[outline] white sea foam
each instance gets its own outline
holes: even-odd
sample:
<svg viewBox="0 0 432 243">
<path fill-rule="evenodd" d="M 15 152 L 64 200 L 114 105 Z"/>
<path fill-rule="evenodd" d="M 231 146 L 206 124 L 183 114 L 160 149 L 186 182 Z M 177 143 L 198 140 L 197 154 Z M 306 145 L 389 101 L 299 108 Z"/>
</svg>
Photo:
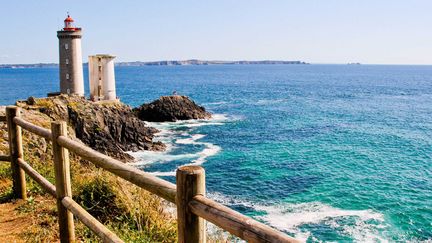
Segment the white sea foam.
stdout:
<svg viewBox="0 0 432 243">
<path fill-rule="evenodd" d="M 155 172 L 147 172 L 150 174 L 157 176 L 174 176 L 176 175 L 176 171 L 172 171 L 164 172 L 157 171 Z"/>
<path fill-rule="evenodd" d="M 194 134 L 189 138 L 181 139 L 177 139 L 176 142 L 178 144 L 197 144 L 196 140 L 200 139 L 206 136 L 202 134 Z"/>
<path fill-rule="evenodd" d="M 255 217 L 264 221 L 274 227 L 294 234 L 298 240 L 305 241 L 309 238 L 313 239 L 314 237 L 311 233 L 301 228 L 301 226 L 319 224 L 324 224 L 332 228 L 341 235 L 348 235 L 358 242 L 388 242 L 379 233 L 380 228 L 386 227 L 383 215 L 368 209 L 364 210 L 350 210 L 337 208 L 318 202 L 311 202 L 295 204 L 285 203 L 277 205 L 268 205 L 256 204 L 234 198 L 229 198 L 220 194 L 215 193 L 208 196 L 226 205 L 241 205 L 252 208 L 258 211 L 265 212 L 265 215 Z M 354 220 L 355 224 L 344 224 L 340 221 L 348 218 Z"/>
<path fill-rule="evenodd" d="M 203 122 L 201 123 L 197 123 L 185 124 L 184 126 L 191 128 L 194 127 L 206 126 L 213 125 L 224 125 L 224 123 L 218 122 Z"/>
<path fill-rule="evenodd" d="M 210 121 L 224 121 L 233 120 L 237 120 L 238 117 L 234 116 L 232 116 L 230 117 L 225 114 L 212 114 L 212 119 L 211 117 Z"/>
<path fill-rule="evenodd" d="M 193 162 L 188 165 L 200 165 L 204 163 L 207 159 L 208 157 L 216 155 L 221 149 L 222 148 L 218 146 L 210 143 L 202 143 L 207 147 L 197 154 L 200 156 L 196 159 L 192 161 Z"/>
<path fill-rule="evenodd" d="M 211 119 L 201 119 L 183 120 L 172 122 L 146 122 L 148 125 L 156 128 L 160 130 L 170 130 L 183 127 L 193 128 L 196 127 L 214 125 L 223 125 L 227 122 L 233 120 L 237 120 L 241 118 L 237 117 L 228 117 L 227 115 L 223 114 L 213 114 Z"/>
<path fill-rule="evenodd" d="M 272 223 L 275 227 L 283 229 L 291 229 L 303 224 L 312 224 L 321 222 L 331 218 L 346 217 L 356 216 L 362 221 L 373 220 L 383 221 L 382 215 L 371 210 L 345 210 L 332 207 L 319 202 L 311 202 L 309 203 L 291 204 L 281 205 L 277 207 L 273 206 L 256 206 L 255 208 L 258 210 L 267 212 L 267 216 L 263 216 L 263 219 Z"/>
<path fill-rule="evenodd" d="M 200 165 L 207 161 L 207 158 L 216 154 L 221 151 L 221 147 L 211 143 L 198 141 L 206 136 L 202 134 L 189 134 L 194 128 L 202 126 L 219 125 L 224 125 L 227 121 L 240 118 L 230 118 L 223 114 L 213 114 L 212 119 L 204 120 L 191 120 L 171 122 L 147 122 L 148 125 L 156 128 L 159 130 L 154 139 L 156 141 L 160 141 L 166 144 L 167 148 L 164 152 L 154 151 L 149 151 L 129 152 L 129 154 L 136 158 L 137 162 L 134 164 L 137 166 L 145 165 L 155 163 L 166 163 L 178 160 L 191 160 L 187 165 Z M 172 154 L 172 151 L 180 145 L 197 145 L 205 147 L 201 151 L 194 153 Z M 152 174 L 160 176 L 172 176 L 176 174 L 173 170 L 168 172 L 151 172 Z M 187 128 L 188 132 L 183 129 L 178 129 L 180 128 Z"/>
<path fill-rule="evenodd" d="M 142 165 L 151 164 L 156 162 L 163 163 L 179 160 L 186 159 L 193 159 L 199 157 L 198 153 L 192 154 L 194 153 L 190 153 L 174 155 L 170 154 L 166 151 L 162 152 L 154 151 L 140 151 L 138 152 L 130 152 L 129 154 L 136 158 L 138 162 L 137 162 L 133 164 L 138 166 Z"/>
<path fill-rule="evenodd" d="M 178 144 L 186 144 L 203 145 L 206 147 L 201 151 L 197 153 L 198 157 L 197 159 L 191 161 L 193 162 L 188 165 L 200 165 L 206 161 L 207 157 L 209 157 L 217 154 L 221 149 L 222 148 L 218 146 L 211 143 L 201 142 L 197 142 L 197 139 L 198 140 L 205 137 L 205 135 L 201 134 L 195 134 L 190 137 L 191 138 L 181 139 L 177 139 L 176 142 Z"/>
</svg>

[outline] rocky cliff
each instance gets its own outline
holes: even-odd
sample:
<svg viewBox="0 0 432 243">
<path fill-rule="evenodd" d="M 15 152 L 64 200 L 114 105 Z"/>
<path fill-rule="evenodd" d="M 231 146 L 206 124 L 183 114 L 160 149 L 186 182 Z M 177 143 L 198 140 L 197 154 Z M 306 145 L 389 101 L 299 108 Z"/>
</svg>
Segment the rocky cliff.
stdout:
<svg viewBox="0 0 432 243">
<path fill-rule="evenodd" d="M 171 96 L 163 96 L 156 100 L 150 103 L 141 105 L 141 106 L 134 109 L 134 111 L 138 118 L 144 121 L 158 122 L 171 121 L 183 120 L 196 119 L 206 119 L 211 118 L 211 114 L 205 110 L 205 108 L 196 104 L 196 103 L 186 96 L 175 95 Z"/>
<path fill-rule="evenodd" d="M 31 97 L 25 102 L 19 102 L 18 105 L 29 110 L 37 110 L 47 115 L 53 120 L 66 120 L 73 129 L 74 134 L 71 134 L 93 149 L 124 161 L 129 161 L 133 159 L 126 151 L 150 150 L 165 150 L 165 145 L 160 142 L 152 142 L 154 135 L 158 130 L 148 126 L 142 121 L 137 118 L 130 107 L 119 102 L 92 102 L 79 97 L 62 95 L 54 97 L 40 99 L 36 99 Z"/>
<path fill-rule="evenodd" d="M 95 150 L 124 161 L 132 161 L 133 157 L 126 153 L 126 151 L 153 150 L 158 151 L 164 150 L 166 146 L 160 142 L 153 142 L 153 136 L 159 131 L 152 127 L 147 126 L 144 121 L 171 121 L 193 119 L 203 119 L 210 118 L 211 114 L 202 107 L 198 105 L 186 96 L 164 96 L 150 104 L 146 104 L 134 109 L 120 102 L 93 102 L 77 96 L 58 95 L 58 96 L 38 99 L 30 96 L 26 101 L 17 102 L 17 105 L 26 110 L 26 114 L 30 119 L 34 118 L 47 120 L 42 123 L 48 124 L 52 120 L 63 120 L 67 122 L 70 127 L 70 136 L 78 139 Z M 45 118 L 41 118 L 38 114 L 43 114 Z"/>
</svg>

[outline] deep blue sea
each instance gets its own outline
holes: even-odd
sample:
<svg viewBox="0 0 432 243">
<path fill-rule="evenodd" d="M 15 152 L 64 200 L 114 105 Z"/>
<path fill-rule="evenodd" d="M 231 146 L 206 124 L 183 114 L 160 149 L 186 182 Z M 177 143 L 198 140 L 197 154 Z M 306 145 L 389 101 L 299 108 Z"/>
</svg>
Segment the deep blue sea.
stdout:
<svg viewBox="0 0 432 243">
<path fill-rule="evenodd" d="M 117 93 L 123 102 L 135 106 L 163 95 L 169 95 L 174 91 L 189 96 L 215 114 L 213 120 L 150 124 L 162 130 L 156 138 L 168 144 L 167 152 L 138 152 L 133 154 L 138 160 L 136 166 L 173 182 L 175 167 L 186 164 L 201 164 L 206 170 L 208 196 L 250 216 L 308 242 L 393 242 L 406 241 L 415 242 L 432 240 L 432 66 L 337 65 L 221 65 L 217 66 L 116 67 Z M 58 70 L 54 68 L 40 69 L 0 69 L 0 104 L 5 105 L 30 96 L 43 97 L 48 92 L 58 90 Z"/>
</svg>

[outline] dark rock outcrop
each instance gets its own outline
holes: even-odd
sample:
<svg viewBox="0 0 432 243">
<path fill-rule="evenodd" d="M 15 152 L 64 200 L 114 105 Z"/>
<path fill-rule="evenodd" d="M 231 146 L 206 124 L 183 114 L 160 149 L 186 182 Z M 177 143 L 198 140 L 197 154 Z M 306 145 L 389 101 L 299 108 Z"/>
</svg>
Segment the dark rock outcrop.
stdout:
<svg viewBox="0 0 432 243">
<path fill-rule="evenodd" d="M 130 107 L 119 102 L 91 102 L 77 96 L 71 96 L 61 95 L 59 96 L 41 99 L 33 99 L 17 104 L 26 109 L 36 110 L 47 115 L 53 120 L 62 120 L 67 121 L 72 129 L 69 135 L 77 138 L 85 144 L 98 151 L 124 161 L 130 161 L 134 159 L 125 151 L 152 150 L 164 150 L 165 146 L 162 142 L 152 142 L 154 134 L 158 132 L 156 128 L 149 127 L 142 121 L 137 118 Z"/>
<path fill-rule="evenodd" d="M 150 103 L 141 105 L 141 106 L 134 109 L 134 111 L 139 119 L 146 121 L 156 122 L 173 121 L 181 120 L 198 119 L 206 119 L 211 118 L 211 114 L 206 111 L 204 107 L 198 105 L 193 101 L 186 96 L 175 95 L 171 96 L 163 96 L 156 100 Z"/>
<path fill-rule="evenodd" d="M 87 107 L 76 107 L 68 106 L 69 121 L 75 128 L 76 137 L 94 149 L 109 155 L 124 160 L 129 160 L 133 157 L 123 152 L 128 151 L 151 150 L 165 150 L 165 145 L 160 142 L 152 142 L 153 135 L 159 131 L 154 128 L 146 126 L 144 122 L 135 117 L 130 107 L 119 103 L 107 105 L 95 105 L 90 109 Z"/>
</svg>

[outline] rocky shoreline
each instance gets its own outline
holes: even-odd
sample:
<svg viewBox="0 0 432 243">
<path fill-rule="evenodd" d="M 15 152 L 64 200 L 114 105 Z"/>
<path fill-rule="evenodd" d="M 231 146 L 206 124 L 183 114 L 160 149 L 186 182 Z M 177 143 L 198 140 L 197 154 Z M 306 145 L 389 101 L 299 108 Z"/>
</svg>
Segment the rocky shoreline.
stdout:
<svg viewBox="0 0 432 243">
<path fill-rule="evenodd" d="M 33 116 L 33 119 L 44 119 L 36 116 L 40 113 L 48 117 L 52 120 L 62 120 L 67 122 L 70 127 L 69 136 L 79 140 L 88 146 L 96 150 L 125 162 L 130 162 L 135 159 L 126 152 L 131 151 L 135 152 L 141 150 L 164 151 L 167 146 L 161 142 L 154 142 L 153 139 L 158 130 L 147 125 L 145 121 L 155 121 L 159 122 L 195 119 L 206 119 L 211 118 L 211 114 L 186 96 L 163 96 L 151 103 L 145 104 L 133 109 L 129 106 L 117 101 L 115 102 L 93 102 L 77 96 L 60 95 L 55 97 L 41 98 L 30 97 L 25 101 L 20 101 L 16 104 L 24 109 L 23 110 L 33 112 L 27 112 L 26 116 Z"/>
</svg>

